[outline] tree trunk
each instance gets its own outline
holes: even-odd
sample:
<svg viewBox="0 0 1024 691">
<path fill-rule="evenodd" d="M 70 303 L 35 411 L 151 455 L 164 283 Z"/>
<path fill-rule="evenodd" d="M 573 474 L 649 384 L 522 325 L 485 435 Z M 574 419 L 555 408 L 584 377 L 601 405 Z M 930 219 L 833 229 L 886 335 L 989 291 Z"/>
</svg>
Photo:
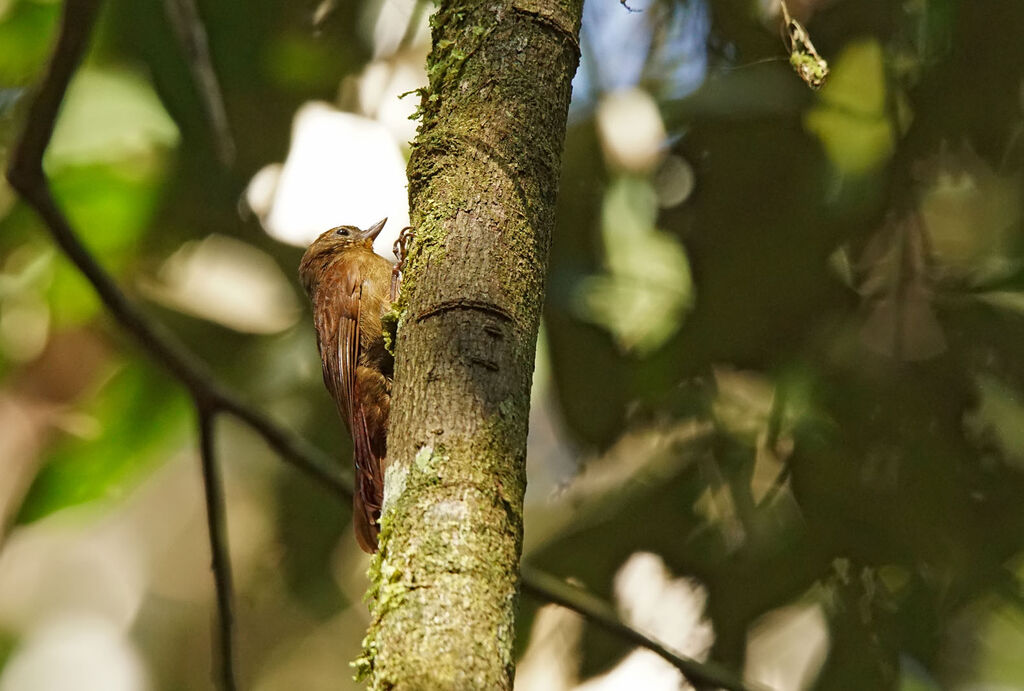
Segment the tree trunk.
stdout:
<svg viewBox="0 0 1024 691">
<path fill-rule="evenodd" d="M 410 207 L 415 233 L 403 284 L 379 558 L 374 562 L 372 623 L 359 664 L 377 689 L 511 689 L 514 670 L 512 651 L 515 634 L 529 396 L 572 77 L 578 62 L 582 0 L 495 0 L 482 2 L 443 0 L 432 20 L 433 48 L 427 62 L 429 86 L 422 94 L 421 123 L 408 168 Z"/>
</svg>

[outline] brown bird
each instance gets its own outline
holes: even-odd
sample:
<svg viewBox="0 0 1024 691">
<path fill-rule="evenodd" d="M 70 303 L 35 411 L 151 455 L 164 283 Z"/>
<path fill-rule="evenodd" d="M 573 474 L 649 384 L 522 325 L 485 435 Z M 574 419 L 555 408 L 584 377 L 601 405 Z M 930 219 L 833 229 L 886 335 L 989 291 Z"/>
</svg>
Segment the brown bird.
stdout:
<svg viewBox="0 0 1024 691">
<path fill-rule="evenodd" d="M 392 264 L 372 250 L 372 243 L 386 223 L 386 218 L 365 230 L 343 225 L 326 231 L 307 249 L 300 263 L 299 275 L 312 303 L 324 381 L 352 437 L 355 474 L 353 523 L 357 540 L 362 549 L 371 554 L 376 551 L 383 490 L 383 475 L 386 459 L 386 433 L 389 414 L 394 360 L 384 345 L 381 318 L 391 307 Z"/>
</svg>

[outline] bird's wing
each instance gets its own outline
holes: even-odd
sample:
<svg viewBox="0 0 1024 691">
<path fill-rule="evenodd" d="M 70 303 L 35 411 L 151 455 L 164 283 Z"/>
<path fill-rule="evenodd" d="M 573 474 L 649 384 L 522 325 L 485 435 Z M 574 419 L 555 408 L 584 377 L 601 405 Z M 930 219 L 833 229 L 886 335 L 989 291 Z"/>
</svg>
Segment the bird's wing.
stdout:
<svg viewBox="0 0 1024 691">
<path fill-rule="evenodd" d="M 314 316 L 318 337 L 318 346 L 320 351 L 324 383 L 336 404 L 341 418 L 348 424 L 350 417 L 354 372 L 349 368 L 343 368 L 343 364 L 351 363 L 352 357 L 349 352 L 353 343 L 358 344 L 357 322 L 348 315 L 356 314 L 358 309 L 358 301 L 352 298 L 351 286 L 332 286 L 315 304 Z"/>
<path fill-rule="evenodd" d="M 377 521 L 379 517 L 381 477 L 380 472 L 381 460 L 374 452 L 366 419 L 359 394 L 356 373 L 360 358 L 362 293 L 363 282 L 357 278 L 356 282 L 342 287 L 334 297 L 337 302 L 333 311 L 337 318 L 335 347 L 326 349 L 327 358 L 323 358 L 325 381 L 352 436 L 356 496 L 354 516 L 356 535 L 362 548 L 371 553 L 376 550 Z"/>
</svg>

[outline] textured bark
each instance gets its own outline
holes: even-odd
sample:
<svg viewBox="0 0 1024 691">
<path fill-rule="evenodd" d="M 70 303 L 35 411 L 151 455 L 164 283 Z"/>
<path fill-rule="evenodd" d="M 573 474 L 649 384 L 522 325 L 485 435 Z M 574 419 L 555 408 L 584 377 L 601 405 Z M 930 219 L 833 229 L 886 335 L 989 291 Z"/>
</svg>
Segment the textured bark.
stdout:
<svg viewBox="0 0 1024 691">
<path fill-rule="evenodd" d="M 488 2 L 442 1 L 433 19 L 433 48 L 428 60 L 429 88 L 422 94 L 421 125 L 408 168 L 410 203 L 415 234 L 403 285 L 380 550 L 372 576 L 372 624 L 358 665 L 376 689 L 510 689 L 514 670 L 512 652 L 517 601 L 529 396 L 571 84 L 579 58 L 578 37 L 582 0 L 495 0 Z"/>
</svg>

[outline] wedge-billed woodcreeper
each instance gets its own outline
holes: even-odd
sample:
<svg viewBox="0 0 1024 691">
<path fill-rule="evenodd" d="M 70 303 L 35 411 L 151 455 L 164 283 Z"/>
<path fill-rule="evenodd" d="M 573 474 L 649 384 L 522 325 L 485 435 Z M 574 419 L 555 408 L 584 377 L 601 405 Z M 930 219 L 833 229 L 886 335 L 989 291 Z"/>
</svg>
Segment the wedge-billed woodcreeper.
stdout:
<svg viewBox="0 0 1024 691">
<path fill-rule="evenodd" d="M 353 523 L 357 541 L 363 550 L 372 554 L 377 549 L 386 452 L 386 436 L 392 387 L 393 359 L 385 347 L 381 317 L 390 309 L 392 296 L 392 264 L 372 250 L 373 242 L 384 226 L 386 218 L 364 230 L 344 224 L 321 234 L 306 251 L 300 263 L 300 278 L 311 300 L 324 381 L 352 438 L 355 475 Z"/>
</svg>

